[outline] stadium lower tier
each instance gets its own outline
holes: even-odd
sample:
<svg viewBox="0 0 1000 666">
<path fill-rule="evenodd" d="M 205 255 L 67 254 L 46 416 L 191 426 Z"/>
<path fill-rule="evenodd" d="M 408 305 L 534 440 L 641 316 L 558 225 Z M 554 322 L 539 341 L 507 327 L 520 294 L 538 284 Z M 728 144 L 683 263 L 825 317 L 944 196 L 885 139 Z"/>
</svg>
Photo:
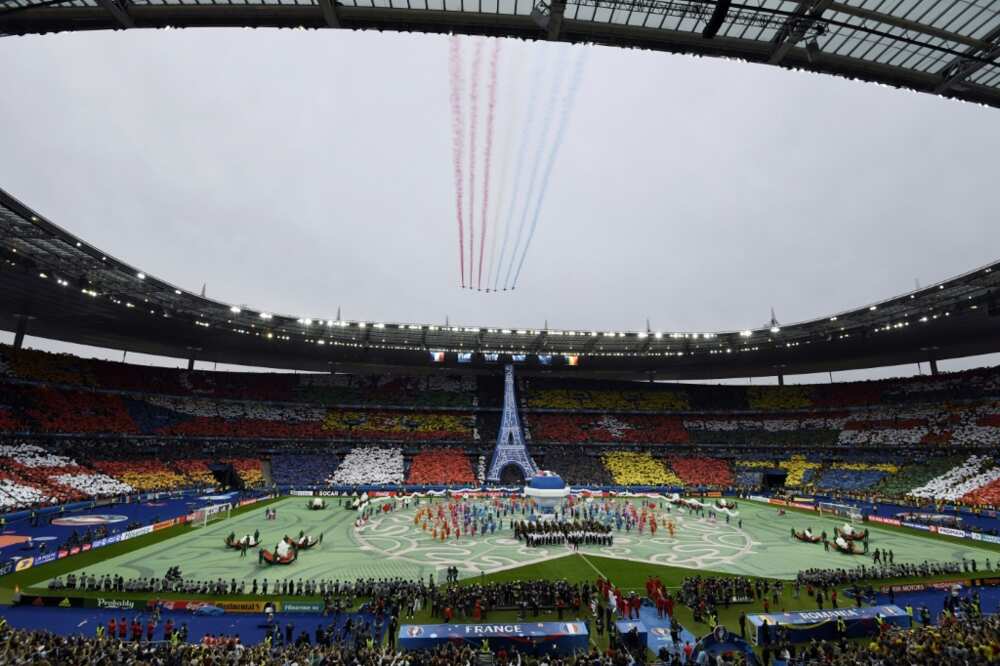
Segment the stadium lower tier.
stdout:
<svg viewBox="0 0 1000 666">
<path fill-rule="evenodd" d="M 9 509 L 130 493 L 218 486 L 216 473 L 231 469 L 245 487 L 400 485 L 466 486 L 480 484 L 491 459 L 490 447 L 464 447 L 440 445 L 355 445 L 300 441 L 175 440 L 56 438 L 0 438 L 0 508 Z M 557 473 L 574 486 L 653 486 L 687 490 L 783 488 L 807 492 L 900 498 L 906 496 L 923 503 L 946 502 L 996 506 L 1000 503 L 1000 459 L 978 454 L 945 458 L 859 453 L 849 458 L 829 452 L 770 455 L 756 451 L 731 450 L 713 455 L 669 453 L 660 446 L 631 450 L 583 445 L 530 445 L 538 467 Z"/>
</svg>

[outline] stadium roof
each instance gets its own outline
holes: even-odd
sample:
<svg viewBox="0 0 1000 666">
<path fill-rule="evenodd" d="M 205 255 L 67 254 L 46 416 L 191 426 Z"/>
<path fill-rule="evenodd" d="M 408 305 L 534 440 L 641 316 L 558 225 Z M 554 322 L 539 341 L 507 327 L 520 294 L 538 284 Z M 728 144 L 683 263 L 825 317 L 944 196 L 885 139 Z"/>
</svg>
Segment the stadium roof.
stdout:
<svg viewBox="0 0 1000 666">
<path fill-rule="evenodd" d="M 207 27 L 339 28 L 476 34 L 599 44 L 732 58 L 855 78 L 1000 107 L 1000 4 L 986 0 L 601 0 L 248 0 L 239 3 L 227 0 L 0 0 L 0 34 L 10 35 L 104 29 Z"/>
<path fill-rule="evenodd" d="M 321 371 L 399 367 L 483 370 L 514 360 L 526 371 L 626 378 L 698 379 L 794 374 L 895 365 L 1000 351 L 1000 262 L 916 291 L 810 321 L 755 330 L 700 332 L 579 330 L 547 330 L 338 320 L 328 315 L 285 315 L 216 301 L 186 291 L 110 256 L 62 229 L 0 190 L 0 329 L 15 330 L 24 321 L 30 335 L 100 347 L 167 356 L 253 366 Z"/>
</svg>

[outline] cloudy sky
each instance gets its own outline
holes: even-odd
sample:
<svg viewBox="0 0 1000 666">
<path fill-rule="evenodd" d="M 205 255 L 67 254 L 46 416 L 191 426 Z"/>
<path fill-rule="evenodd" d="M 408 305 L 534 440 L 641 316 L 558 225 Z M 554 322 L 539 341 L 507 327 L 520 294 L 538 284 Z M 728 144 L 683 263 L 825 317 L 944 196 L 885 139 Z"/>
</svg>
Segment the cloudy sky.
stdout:
<svg viewBox="0 0 1000 666">
<path fill-rule="evenodd" d="M 491 294 L 459 289 L 449 90 L 448 37 L 335 31 L 189 30 L 81 34 L 1 39 L 6 92 L 0 102 L 0 186 L 68 230 L 159 278 L 219 299 L 288 314 L 374 320 L 521 327 L 643 329 L 706 331 L 759 327 L 775 312 L 783 324 L 825 315 L 933 282 L 997 259 L 1000 236 L 993 200 L 998 111 L 879 86 L 743 63 L 604 48 L 590 48 L 572 109 L 559 115 L 566 128 L 517 291 Z M 496 115 L 500 126 L 533 97 L 532 66 L 572 61 L 576 49 L 504 41 Z M 496 134 L 496 159 L 518 152 L 513 132 Z"/>
</svg>

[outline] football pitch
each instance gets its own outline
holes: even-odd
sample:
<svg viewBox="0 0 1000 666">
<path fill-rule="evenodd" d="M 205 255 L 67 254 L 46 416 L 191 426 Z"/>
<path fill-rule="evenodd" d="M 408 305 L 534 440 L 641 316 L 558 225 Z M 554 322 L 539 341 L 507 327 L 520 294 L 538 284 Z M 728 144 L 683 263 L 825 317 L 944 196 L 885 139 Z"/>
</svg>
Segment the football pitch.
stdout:
<svg viewBox="0 0 1000 666">
<path fill-rule="evenodd" d="M 437 540 L 414 521 L 416 508 L 380 513 L 361 528 L 355 528 L 356 513 L 337 506 L 335 500 L 324 510 L 308 510 L 305 498 L 288 498 L 271 505 L 277 509 L 277 520 L 264 520 L 264 508 L 250 511 L 113 558 L 82 568 L 89 575 L 117 574 L 126 577 L 162 577 L 170 566 L 179 566 L 184 577 L 197 580 L 234 579 L 249 582 L 266 578 L 349 580 L 360 578 L 425 578 L 433 573 L 435 581 L 442 581 L 444 568 L 456 565 L 462 578 L 506 571 L 561 558 L 573 552 L 567 545 L 530 548 L 515 540 L 507 522 L 493 534 Z M 672 507 L 668 515 L 665 502 L 656 510 L 659 520 L 671 519 L 677 529 L 673 537 L 662 526 L 655 534 L 615 531 L 613 546 L 581 546 L 584 555 L 648 564 L 736 574 L 789 579 L 805 568 L 839 568 L 871 563 L 871 556 L 852 556 L 793 540 L 789 531 L 811 527 L 816 534 L 825 530 L 830 536 L 842 520 L 792 512 L 780 517 L 774 507 L 743 501 L 739 503 L 740 528 L 735 518 L 729 523 L 699 517 L 682 508 Z M 996 560 L 1000 553 L 967 544 L 870 526 L 870 547 L 893 550 L 896 562 L 949 561 L 974 557 L 982 568 L 986 558 Z M 298 559 L 288 566 L 259 564 L 256 548 L 249 550 L 245 558 L 223 544 L 228 533 L 250 534 L 260 531 L 261 546 L 272 549 L 283 536 L 323 535 L 323 543 L 299 553 Z M 548 575 L 590 578 L 600 570 L 587 557 L 579 560 L 587 564 L 574 573 L 556 566 Z"/>
</svg>

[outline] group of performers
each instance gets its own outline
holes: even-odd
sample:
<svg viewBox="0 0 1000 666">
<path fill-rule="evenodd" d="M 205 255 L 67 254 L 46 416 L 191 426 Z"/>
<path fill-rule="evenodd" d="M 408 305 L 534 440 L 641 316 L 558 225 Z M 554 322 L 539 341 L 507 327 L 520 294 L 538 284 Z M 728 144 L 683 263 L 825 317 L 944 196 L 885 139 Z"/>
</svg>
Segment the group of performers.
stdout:
<svg viewBox="0 0 1000 666">
<path fill-rule="evenodd" d="M 514 524 L 514 535 L 520 541 L 524 541 L 527 546 L 533 547 L 568 544 L 577 550 L 580 545 L 590 545 L 609 546 L 613 545 L 613 535 L 610 527 L 592 520 L 577 520 L 568 522 L 540 521 L 533 522 L 521 521 Z"/>
<path fill-rule="evenodd" d="M 494 535 L 498 529 L 502 529 L 505 518 L 512 524 L 514 515 L 526 516 L 533 505 L 530 501 L 517 498 L 497 498 L 483 502 L 470 502 L 453 499 L 440 504 L 426 504 L 418 507 L 414 517 L 414 525 L 420 526 L 423 531 L 431 535 L 433 539 L 443 541 L 453 537 L 457 539 L 463 536 Z"/>
<path fill-rule="evenodd" d="M 670 514 L 670 507 L 653 501 L 617 501 L 605 498 L 586 501 L 571 497 L 547 514 L 531 498 L 497 497 L 481 500 L 454 498 L 439 502 L 418 505 L 412 523 L 436 541 L 478 536 L 490 536 L 505 529 L 513 530 L 515 537 L 530 546 L 562 544 L 578 545 L 611 545 L 613 532 L 634 532 L 655 536 L 659 530 L 666 530 L 672 538 L 676 533 L 676 526 Z"/>
</svg>

